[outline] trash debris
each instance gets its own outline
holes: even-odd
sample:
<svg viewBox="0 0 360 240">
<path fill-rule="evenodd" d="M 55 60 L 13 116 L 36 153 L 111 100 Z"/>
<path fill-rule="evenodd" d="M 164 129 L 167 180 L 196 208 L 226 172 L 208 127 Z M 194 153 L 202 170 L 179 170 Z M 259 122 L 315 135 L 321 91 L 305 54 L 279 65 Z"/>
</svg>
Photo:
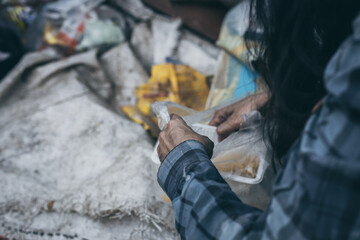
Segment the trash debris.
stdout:
<svg viewBox="0 0 360 240">
<path fill-rule="evenodd" d="M 104 70 L 107 74 L 110 80 L 114 83 L 116 90 L 116 101 L 118 107 L 126 105 L 136 105 L 137 98 L 135 94 L 136 88 L 143 84 L 148 80 L 149 76 L 143 68 L 141 64 L 134 55 L 131 50 L 128 43 L 124 43 L 114 48 L 104 54 L 100 59 L 101 64 Z"/>
<path fill-rule="evenodd" d="M 143 20 L 144 21 L 149 20 L 156 15 L 148 8 L 143 4 L 141 0 L 110 0 L 110 2 L 122 9 L 126 12 L 130 14 L 137 19 Z"/>
<path fill-rule="evenodd" d="M 181 40 L 185 40 L 193 43 L 200 47 L 205 53 L 213 59 L 218 59 L 219 56 L 221 52 L 221 49 L 217 47 L 217 46 L 203 38 L 199 37 L 201 36 L 196 35 L 190 31 L 185 29 L 182 29 L 181 32 Z"/>
<path fill-rule="evenodd" d="M 86 65 L 94 68 L 98 67 L 98 62 L 96 58 L 96 50 L 92 50 L 92 51 L 87 52 L 69 57 L 65 59 L 42 66 L 35 69 L 29 77 L 33 80 L 29 84 L 29 88 L 33 88 L 39 85 L 50 76 L 57 72 L 60 72 L 65 69 L 69 68 L 73 66 L 82 65 Z"/>
<path fill-rule="evenodd" d="M 259 79 L 257 74 L 237 60 L 236 58 L 229 54 L 225 52 L 223 52 L 220 59 L 214 80 L 213 80 L 209 97 L 207 103 L 206 108 L 210 108 L 218 105 L 227 101 L 231 101 L 236 99 L 240 99 L 253 94 L 263 92 L 267 89 L 264 83 Z"/>
<path fill-rule="evenodd" d="M 200 47 L 194 43 L 190 41 L 186 40 L 182 40 L 179 44 L 177 52 L 178 58 L 181 62 L 187 65 L 191 66 L 196 69 L 203 74 L 207 76 L 211 76 L 215 75 L 218 62 L 216 61 L 218 60 L 211 57 Z M 201 61 L 198 60 L 201 59 Z"/>
<path fill-rule="evenodd" d="M 189 32 L 181 29 L 179 20 L 170 21 L 159 17 L 147 23 L 141 23 L 135 26 L 131 39 L 131 44 L 136 55 L 140 59 L 147 70 L 150 70 L 152 65 L 165 63 L 169 59 L 170 59 L 177 63 L 191 66 L 206 76 L 213 76 L 217 67 L 217 61 L 220 51 L 217 47 Z"/>
<path fill-rule="evenodd" d="M 131 19 L 108 5 L 102 4 L 95 8 L 94 10 L 96 14 L 93 14 L 98 18 L 95 18 L 95 19 L 107 21 L 111 21 L 113 23 L 121 29 L 123 33 L 125 38 L 128 39 L 130 38 L 130 33 L 133 29 L 132 30 L 133 26 L 129 23 Z"/>
<path fill-rule="evenodd" d="M 191 67 L 183 65 L 165 64 L 153 66 L 152 75 L 148 84 L 144 84 L 137 89 L 138 105 L 144 114 L 150 114 L 150 105 L 158 99 L 169 100 L 199 111 L 204 110 L 207 97 L 209 93 L 209 88 L 207 82 L 206 77 L 201 74 Z"/>
<path fill-rule="evenodd" d="M 40 64 L 44 63 L 49 62 L 58 58 L 59 57 L 54 51 L 48 50 L 49 51 L 44 51 L 40 53 L 30 53 L 25 55 L 14 69 L 6 75 L 6 77 L 1 81 L 0 86 L 0 100 L 2 100 L 8 96 L 14 89 L 20 81 L 22 79 L 22 75 L 25 70 Z"/>
<path fill-rule="evenodd" d="M 18 235 L 14 227 L 52 233 L 61 232 L 72 236 L 76 234 L 88 239 L 115 238 L 130 239 L 134 236 L 148 236 L 148 239 L 176 239 L 175 231 L 171 224 L 172 214 L 171 206 L 162 202 L 157 191 L 161 190 L 156 181 L 156 172 L 148 158 L 152 151 L 153 143 L 141 126 L 131 122 L 103 106 L 89 89 L 76 79 L 77 75 L 73 68 L 50 75 L 47 81 L 40 85 L 32 84 L 33 78 L 26 75 L 31 69 L 24 67 L 34 65 L 27 65 L 15 70 L 10 75 L 23 80 L 27 79 L 7 97 L 1 101 L 0 112 L 0 141 L 2 148 L 1 152 L 0 183 L 1 188 L 0 201 L 0 222 L 7 223 L 10 228 L 0 234 L 7 236 L 21 236 L 21 240 L 30 236 Z M 45 60 L 43 53 L 33 53 L 38 59 L 27 57 L 25 64 L 39 64 Z M 28 84 L 38 86 L 30 89 Z M 142 234 L 138 233 L 140 225 Z M 31 238 L 38 237 L 31 234 Z M 4 226 L 0 226 L 1 232 Z"/>
<path fill-rule="evenodd" d="M 124 35 L 121 29 L 110 20 L 98 20 L 90 19 L 85 21 L 85 30 L 81 42 L 77 45 L 76 50 L 81 50 L 88 49 L 96 47 L 103 45 L 113 45 L 122 43 L 125 39 Z"/>
<path fill-rule="evenodd" d="M 55 200 L 51 200 L 47 202 L 47 208 L 50 212 L 52 210 L 55 202 Z"/>
<path fill-rule="evenodd" d="M 62 0 L 46 5 L 44 11 L 45 26 L 45 30 L 44 37 L 46 42 L 51 45 L 58 44 L 67 47 L 73 51 L 79 43 L 80 39 L 83 35 L 85 28 L 85 22 L 86 14 L 88 13 L 104 1 L 105 0 L 97 0 L 93 1 L 89 0 L 81 0 L 75 1 L 65 0 Z"/>
<path fill-rule="evenodd" d="M 163 64 L 161 65 L 155 65 L 152 69 L 152 74 L 149 82 L 138 87 L 136 91 L 136 95 L 138 99 L 136 104 L 137 108 L 125 106 L 121 108 L 129 117 L 135 121 L 144 125 L 145 129 L 151 129 L 141 118 L 150 117 L 151 113 L 151 104 L 157 101 L 171 101 L 199 111 L 200 110 L 204 110 L 207 99 L 209 93 L 209 89 L 206 77 L 189 66 L 169 64 Z M 135 110 L 133 109 L 138 109 L 138 114 L 139 112 L 145 117 L 140 117 L 134 114 Z M 156 119 L 152 121 L 156 123 Z M 156 132 L 156 129 L 151 132 Z"/>
<path fill-rule="evenodd" d="M 245 64 L 248 68 L 253 69 L 252 65 L 252 61 L 256 58 L 255 53 L 253 49 L 256 47 L 257 43 L 261 38 L 262 31 L 259 28 L 258 32 L 248 32 L 249 22 L 250 0 L 244 0 L 235 7 L 229 11 L 224 20 L 217 44 L 217 45 L 233 55 L 243 64 Z M 245 43 L 245 38 L 248 43 Z M 250 45 L 251 47 L 249 51 Z"/>
<path fill-rule="evenodd" d="M 25 33 L 28 28 L 33 22 L 35 19 L 37 14 L 36 13 L 32 7 L 28 6 L 23 6 L 17 5 L 19 6 L 16 6 L 4 8 L 4 14 L 3 12 L 4 17 L 8 19 L 9 21 L 13 23 L 17 30 L 21 33 Z M 6 3 L 16 3 L 13 1 L 8 1 L 4 0 L 1 4 L 6 5 Z"/>
<path fill-rule="evenodd" d="M 136 55 L 141 61 L 146 69 L 146 70 L 150 71 L 151 68 L 154 63 L 154 42 L 150 24 L 142 22 L 138 24 L 133 28 L 133 32 L 131 38 L 131 44 Z"/>
<path fill-rule="evenodd" d="M 166 62 L 166 58 L 173 56 L 176 47 L 180 36 L 180 34 L 178 30 L 182 22 L 178 19 L 169 21 L 169 20 L 157 18 L 152 21 L 153 45 L 154 43 L 154 57 L 153 64 L 162 64 Z"/>
</svg>

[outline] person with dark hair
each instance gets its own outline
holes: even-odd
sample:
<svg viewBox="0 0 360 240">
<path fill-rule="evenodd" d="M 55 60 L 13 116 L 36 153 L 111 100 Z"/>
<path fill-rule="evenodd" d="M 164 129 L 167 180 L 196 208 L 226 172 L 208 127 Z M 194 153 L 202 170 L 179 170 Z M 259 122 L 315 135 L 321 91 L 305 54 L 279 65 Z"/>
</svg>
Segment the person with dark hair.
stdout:
<svg viewBox="0 0 360 240">
<path fill-rule="evenodd" d="M 335 1 L 307 0 L 252 0 L 251 28 L 263 28 L 264 38 L 257 50 L 258 58 L 253 64 L 267 83 L 271 93 L 260 96 L 255 96 L 220 111 L 215 115 L 212 124 L 218 126 L 219 138 L 224 138 L 234 130 L 240 127 L 241 115 L 251 110 L 260 108 L 266 119 L 265 132 L 268 136 L 275 157 L 281 160 L 282 166 L 273 185 L 272 199 L 268 207 L 263 211 L 242 203 L 232 191 L 210 160 L 214 144 L 206 137 L 197 134 L 178 116 L 172 115 L 169 123 L 160 134 L 158 152 L 162 162 L 158 172 L 158 182 L 171 199 L 176 215 L 176 227 L 182 239 L 360 239 L 360 105 L 360 1 L 354 0 Z"/>
</svg>

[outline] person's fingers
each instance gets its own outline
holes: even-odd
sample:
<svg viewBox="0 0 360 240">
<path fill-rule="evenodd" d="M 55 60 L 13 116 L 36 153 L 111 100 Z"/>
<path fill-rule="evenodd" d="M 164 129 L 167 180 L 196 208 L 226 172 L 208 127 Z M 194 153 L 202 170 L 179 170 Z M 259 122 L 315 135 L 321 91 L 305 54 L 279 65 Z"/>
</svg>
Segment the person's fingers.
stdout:
<svg viewBox="0 0 360 240">
<path fill-rule="evenodd" d="M 220 125 L 218 126 L 216 131 L 217 131 L 219 137 L 219 141 L 222 141 L 232 133 L 240 129 L 240 124 L 241 126 L 242 119 L 237 119 L 233 116 L 232 116 Z"/>
<path fill-rule="evenodd" d="M 241 115 L 241 120 L 238 125 L 239 127 L 239 129 L 243 129 L 248 127 L 249 125 L 246 121 L 245 115 Z"/>
<path fill-rule="evenodd" d="M 167 132 L 169 127 L 169 126 L 168 122 L 164 127 L 161 132 Z"/>
<path fill-rule="evenodd" d="M 165 136 L 165 132 L 161 132 L 159 135 L 158 140 L 159 140 L 159 144 L 157 148 L 157 152 L 161 163 L 164 159 L 164 150 L 165 144 L 164 140 Z"/>
<path fill-rule="evenodd" d="M 189 127 L 183 118 L 178 115 L 175 114 L 171 114 L 170 116 L 170 120 L 169 122 L 170 128 L 185 126 L 185 127 Z"/>
<path fill-rule="evenodd" d="M 187 126 L 187 125 L 183 118 L 176 114 L 171 114 L 170 117 L 170 122 L 173 122 L 178 124 L 179 123 L 180 123 Z"/>
<path fill-rule="evenodd" d="M 158 154 L 161 162 L 165 159 L 169 152 L 175 147 L 174 143 L 174 139 L 172 138 L 171 133 L 172 129 L 170 127 L 168 132 L 166 132 L 162 131 L 159 135 L 158 141 L 159 139 L 159 145 L 157 149 Z"/>
<path fill-rule="evenodd" d="M 209 123 L 210 126 L 218 126 L 219 124 L 219 115 L 217 111 L 216 111 L 214 116 Z"/>
<path fill-rule="evenodd" d="M 165 159 L 168 153 L 174 148 L 183 142 L 189 140 L 195 140 L 199 141 L 204 144 L 206 150 L 211 158 L 213 150 L 214 145 L 212 141 L 207 137 L 198 134 L 192 130 L 180 116 L 173 114 L 170 121 L 159 135 L 159 145 L 157 149 L 158 154 L 161 162 Z"/>
<path fill-rule="evenodd" d="M 163 157 L 161 145 L 159 144 L 157 148 L 157 152 L 159 157 L 160 162 L 164 161 L 163 160 Z"/>
<path fill-rule="evenodd" d="M 226 121 L 226 115 L 227 115 L 225 110 L 219 110 L 217 111 L 216 111 L 214 116 L 212 120 L 209 123 L 209 125 L 214 126 L 218 126 L 225 121 Z"/>
<path fill-rule="evenodd" d="M 221 115 L 216 115 L 209 123 L 210 126 L 218 126 L 225 120 L 227 120 Z"/>
<path fill-rule="evenodd" d="M 181 119 L 182 119 L 179 115 L 175 114 L 171 114 L 170 116 L 170 120 Z"/>
</svg>

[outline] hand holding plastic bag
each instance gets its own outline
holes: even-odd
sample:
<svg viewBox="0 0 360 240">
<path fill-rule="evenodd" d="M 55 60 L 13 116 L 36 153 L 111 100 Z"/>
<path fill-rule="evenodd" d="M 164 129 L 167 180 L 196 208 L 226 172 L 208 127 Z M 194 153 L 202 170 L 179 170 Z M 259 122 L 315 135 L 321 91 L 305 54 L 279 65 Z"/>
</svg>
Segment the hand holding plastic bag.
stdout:
<svg viewBox="0 0 360 240">
<path fill-rule="evenodd" d="M 203 112 L 195 112 L 180 105 L 168 102 L 155 103 L 154 112 L 159 119 L 159 126 L 164 127 L 168 121 L 169 109 L 171 113 L 178 113 L 183 116 L 187 124 L 197 133 L 207 136 L 214 141 L 215 145 L 213 152 L 212 161 L 232 189 L 241 200 L 245 203 L 264 210 L 270 200 L 272 182 L 275 174 L 271 166 L 271 159 L 268 148 L 266 147 L 262 129 L 263 119 L 260 113 L 256 111 L 243 115 L 242 118 L 246 124 L 246 128 L 239 130 L 232 134 L 220 143 L 216 142 L 217 138 L 216 127 L 205 125 L 219 108 L 210 109 Z M 151 157 L 156 164 L 160 164 L 160 162 L 157 151 L 158 144 L 157 144 Z"/>
<path fill-rule="evenodd" d="M 268 100 L 268 93 L 261 93 L 263 94 L 258 94 L 250 96 L 240 101 L 234 103 L 228 106 L 223 108 L 216 111 L 213 118 L 210 122 L 209 125 L 217 127 L 217 132 L 219 136 L 219 141 L 221 141 L 228 137 L 230 134 L 248 126 L 249 122 L 244 118 L 247 114 L 258 109 L 264 105 Z"/>
<path fill-rule="evenodd" d="M 172 149 L 173 150 L 176 146 L 182 143 L 189 140 L 194 140 L 200 142 L 204 146 L 209 157 L 211 157 L 213 152 L 214 144 L 207 136 L 201 135 L 197 133 L 190 127 L 186 123 L 179 115 L 172 114 L 168 123 L 160 134 L 159 137 L 159 145 L 157 150 L 161 163 Z"/>
<path fill-rule="evenodd" d="M 170 120 L 170 116 L 167 107 L 167 103 L 165 102 L 156 102 L 151 105 L 151 108 L 154 113 L 155 113 L 158 119 L 158 125 L 161 130 L 165 129 L 164 128 Z"/>
<path fill-rule="evenodd" d="M 181 120 L 186 126 L 186 130 L 190 130 L 197 135 L 194 135 L 186 138 L 182 138 L 182 141 L 174 143 L 173 145 L 176 146 L 182 142 L 193 139 L 193 140 L 197 140 L 202 143 L 208 150 L 209 155 L 211 158 L 213 150 L 214 144 L 217 144 L 217 139 L 216 128 L 214 127 L 202 124 L 191 124 L 187 125 L 186 121 L 182 119 Z M 156 102 L 151 105 L 152 110 L 156 115 L 158 119 L 158 125 L 161 130 L 165 129 L 170 120 L 169 109 L 167 108 L 172 106 L 174 110 L 174 108 L 180 113 L 187 115 L 188 110 L 190 114 L 195 112 L 180 105 L 169 102 Z M 163 133 L 159 136 L 159 140 L 156 144 L 154 151 L 151 157 L 152 161 L 156 163 L 160 163 L 167 154 L 166 152 L 170 152 L 165 150 L 160 151 L 165 153 L 161 155 L 165 155 L 159 157 L 158 151 L 159 145 L 159 141 L 163 139 L 168 139 L 164 135 L 169 131 L 163 131 Z M 204 139 L 203 136 L 206 136 L 207 139 Z M 180 135 L 176 137 L 181 137 Z"/>
<path fill-rule="evenodd" d="M 247 127 L 232 134 L 223 141 L 219 143 L 217 142 L 218 136 L 216 132 L 216 128 L 208 125 L 196 123 L 194 124 L 189 124 L 191 129 L 198 134 L 206 136 L 216 144 L 212 156 L 212 160 L 224 178 L 233 180 L 234 181 L 243 182 L 251 184 L 257 184 L 262 180 L 265 170 L 269 165 L 265 160 L 267 153 L 267 148 L 263 140 L 263 137 L 261 129 L 262 117 L 260 113 L 256 111 L 254 111 L 247 114 L 242 114 L 242 120 Z M 152 109 L 158 118 L 158 121 L 160 129 L 164 129 L 170 120 L 168 105 L 175 104 L 167 102 L 157 102 L 152 105 Z M 152 160 L 156 163 L 160 163 L 160 159 L 167 155 L 159 157 L 157 151 L 159 144 L 158 142 L 152 156 Z M 207 110 L 203 116 L 207 118 L 210 112 L 214 115 L 215 109 L 213 110 Z M 169 131 L 163 131 L 161 139 L 165 142 L 169 137 L 165 138 L 164 133 Z M 191 119 L 191 115 L 184 118 L 186 119 Z M 190 139 L 181 139 L 184 141 Z"/>
</svg>

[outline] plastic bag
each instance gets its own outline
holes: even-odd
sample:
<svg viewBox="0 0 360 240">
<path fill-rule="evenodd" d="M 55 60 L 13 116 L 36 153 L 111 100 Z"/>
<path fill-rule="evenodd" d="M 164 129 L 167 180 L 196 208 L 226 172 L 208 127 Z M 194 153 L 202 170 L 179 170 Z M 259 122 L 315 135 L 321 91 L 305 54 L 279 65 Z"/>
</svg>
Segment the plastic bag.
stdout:
<svg viewBox="0 0 360 240">
<path fill-rule="evenodd" d="M 275 174 L 271 165 L 271 160 L 269 152 L 264 140 L 262 129 L 263 119 L 260 113 L 256 111 L 243 115 L 243 119 L 247 127 L 232 134 L 220 143 L 217 142 L 217 137 L 216 128 L 208 125 L 207 124 L 215 112 L 219 107 L 202 112 L 199 112 L 182 117 L 195 132 L 208 137 L 213 141 L 215 146 L 213 152 L 212 161 L 220 173 L 240 199 L 245 203 L 263 209 L 266 207 L 270 200 L 271 184 Z M 177 104 L 167 102 L 153 103 L 153 110 L 159 119 L 159 127 L 163 128 L 170 119 L 168 110 L 170 105 L 174 109 L 181 109 L 185 112 L 186 108 L 179 106 L 175 107 Z M 151 157 L 153 162 L 159 165 L 160 163 L 157 152 L 158 142 Z M 182 113 L 172 112 L 182 116 Z"/>
<path fill-rule="evenodd" d="M 170 120 L 170 116 L 167 107 L 166 102 L 156 102 L 150 106 L 152 110 L 156 115 L 158 119 L 158 125 L 161 130 L 163 130 L 163 129 Z"/>
<path fill-rule="evenodd" d="M 221 173 L 224 178 L 239 182 L 251 184 L 258 184 L 263 178 L 265 171 L 269 164 L 266 160 L 267 148 L 263 140 L 262 129 L 261 122 L 262 124 L 262 117 L 260 113 L 255 111 L 243 115 L 244 124 L 250 127 L 248 127 L 240 130 L 232 134 L 220 143 L 215 145 L 212 160 L 214 164 Z"/>
<path fill-rule="evenodd" d="M 239 182 L 242 182 L 250 184 L 256 184 L 261 181 L 265 170 L 269 165 L 265 160 L 267 148 L 263 141 L 261 127 L 262 117 L 260 113 L 254 110 L 253 112 L 243 115 L 244 124 L 249 126 L 232 134 L 222 142 L 218 143 L 218 136 L 216 132 L 216 127 L 210 126 L 206 124 L 196 123 L 190 123 L 189 126 L 196 132 L 207 137 L 214 142 L 214 150 L 212 160 L 224 178 Z M 168 109 L 169 102 L 157 102 L 152 105 L 152 109 L 158 119 L 159 128 L 162 130 L 170 120 L 170 115 Z M 156 163 L 160 163 L 157 153 L 158 142 L 152 156 L 152 160 Z"/>
<path fill-rule="evenodd" d="M 158 127 L 162 130 L 170 120 L 170 113 L 175 113 L 182 116 L 186 115 L 185 116 L 195 112 L 193 110 L 171 102 L 156 102 L 151 105 L 151 110 L 155 113 L 158 119 Z M 211 140 L 215 143 L 219 142 L 218 141 L 218 136 L 216 132 L 216 127 L 211 126 L 204 124 L 196 123 L 194 124 L 190 124 L 190 126 L 193 130 L 199 134 L 207 136 Z M 159 164 L 160 160 L 157 152 L 157 148 L 159 144 L 157 141 L 151 158 L 154 163 Z"/>
</svg>

